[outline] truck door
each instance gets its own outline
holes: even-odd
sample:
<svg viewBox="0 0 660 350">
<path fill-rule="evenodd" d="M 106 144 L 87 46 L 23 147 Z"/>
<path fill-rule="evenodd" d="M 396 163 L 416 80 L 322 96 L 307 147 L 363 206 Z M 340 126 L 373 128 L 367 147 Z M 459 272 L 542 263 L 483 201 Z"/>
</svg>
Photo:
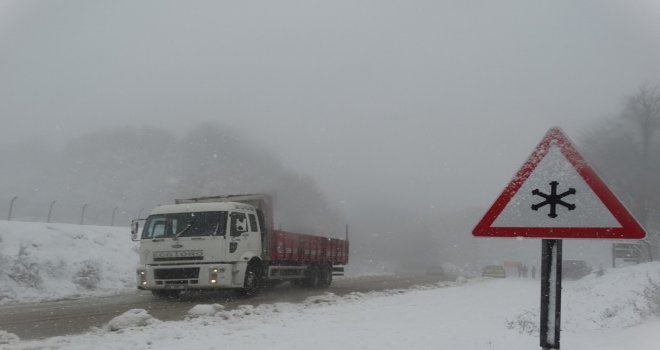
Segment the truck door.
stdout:
<svg viewBox="0 0 660 350">
<path fill-rule="evenodd" d="M 247 214 L 240 212 L 232 212 L 230 215 L 230 223 L 227 248 L 227 261 L 238 261 L 248 248 L 249 238 L 249 228 Z"/>
</svg>

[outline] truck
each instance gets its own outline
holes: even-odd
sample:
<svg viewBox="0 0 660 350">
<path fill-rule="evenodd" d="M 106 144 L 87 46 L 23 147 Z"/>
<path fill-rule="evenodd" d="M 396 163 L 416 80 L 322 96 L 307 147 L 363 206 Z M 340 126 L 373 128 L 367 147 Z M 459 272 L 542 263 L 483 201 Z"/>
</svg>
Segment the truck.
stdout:
<svg viewBox="0 0 660 350">
<path fill-rule="evenodd" d="M 348 229 L 345 239 L 333 238 L 316 235 L 283 231 L 274 229 L 272 197 L 264 194 L 241 194 L 183 199 L 177 199 L 171 204 L 157 206 L 146 219 L 133 220 L 131 227 L 132 240 L 139 241 L 139 265 L 137 269 L 137 289 L 150 290 L 154 296 L 168 298 L 177 297 L 184 290 L 211 290 L 232 289 L 245 296 L 253 296 L 259 293 L 265 285 L 288 281 L 295 285 L 313 288 L 326 288 L 330 286 L 334 276 L 342 276 L 349 257 Z M 140 234 L 140 221 L 145 222 Z"/>
</svg>

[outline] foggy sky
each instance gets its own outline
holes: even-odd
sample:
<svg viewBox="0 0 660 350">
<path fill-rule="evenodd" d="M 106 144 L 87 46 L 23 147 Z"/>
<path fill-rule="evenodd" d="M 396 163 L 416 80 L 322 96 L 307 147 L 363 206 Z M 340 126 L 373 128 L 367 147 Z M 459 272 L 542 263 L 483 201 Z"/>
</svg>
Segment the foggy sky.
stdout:
<svg viewBox="0 0 660 350">
<path fill-rule="evenodd" d="M 1 0 L 0 11 L 0 145 L 38 138 L 57 144 L 86 131 L 118 126 L 159 126 L 183 133 L 200 121 L 213 121 L 229 125 L 278 154 L 287 166 L 312 177 L 336 204 L 347 211 L 365 203 L 391 201 L 393 206 L 455 208 L 490 205 L 550 126 L 560 126 L 577 142 L 582 132 L 620 111 L 623 98 L 645 82 L 660 82 L 660 2 L 656 1 L 351 1 L 43 1 Z"/>
</svg>

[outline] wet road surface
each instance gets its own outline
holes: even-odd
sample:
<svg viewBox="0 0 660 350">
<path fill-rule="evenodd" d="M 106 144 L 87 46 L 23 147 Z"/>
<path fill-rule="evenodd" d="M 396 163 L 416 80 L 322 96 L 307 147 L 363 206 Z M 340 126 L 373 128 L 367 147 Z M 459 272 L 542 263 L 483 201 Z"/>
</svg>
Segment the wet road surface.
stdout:
<svg viewBox="0 0 660 350">
<path fill-rule="evenodd" d="M 329 289 L 309 289 L 291 286 L 287 283 L 267 290 L 254 298 L 239 298 L 232 292 L 212 292 L 184 294 L 178 299 L 166 300 L 153 297 L 149 291 L 137 291 L 127 294 L 104 297 L 95 297 L 34 303 L 26 303 L 0 306 L 0 329 L 17 335 L 22 339 L 35 339 L 87 332 L 92 327 L 102 327 L 115 317 L 131 309 L 145 309 L 155 318 L 163 321 L 184 319 L 188 312 L 194 305 L 216 303 L 221 304 L 227 309 L 232 309 L 242 305 L 255 305 L 279 302 L 300 302 L 311 296 L 320 295 L 326 292 L 342 295 L 354 292 L 366 292 L 390 289 L 407 288 L 417 285 L 433 284 L 443 280 L 442 276 L 416 275 L 412 276 L 378 276 L 355 278 L 337 278 Z"/>
</svg>

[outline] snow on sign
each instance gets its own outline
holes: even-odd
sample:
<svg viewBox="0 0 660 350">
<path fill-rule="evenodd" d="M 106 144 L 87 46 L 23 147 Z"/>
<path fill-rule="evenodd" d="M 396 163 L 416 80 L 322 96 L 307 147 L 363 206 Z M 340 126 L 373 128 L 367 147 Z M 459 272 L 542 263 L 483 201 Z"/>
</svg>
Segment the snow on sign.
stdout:
<svg viewBox="0 0 660 350">
<path fill-rule="evenodd" d="M 499 237 L 530 237 L 556 239 L 569 238 L 632 239 L 642 239 L 647 235 L 643 229 L 576 150 L 572 143 L 559 128 L 551 128 L 522 167 L 472 232 L 474 236 Z"/>
</svg>

